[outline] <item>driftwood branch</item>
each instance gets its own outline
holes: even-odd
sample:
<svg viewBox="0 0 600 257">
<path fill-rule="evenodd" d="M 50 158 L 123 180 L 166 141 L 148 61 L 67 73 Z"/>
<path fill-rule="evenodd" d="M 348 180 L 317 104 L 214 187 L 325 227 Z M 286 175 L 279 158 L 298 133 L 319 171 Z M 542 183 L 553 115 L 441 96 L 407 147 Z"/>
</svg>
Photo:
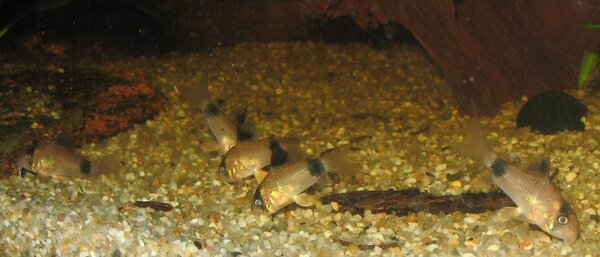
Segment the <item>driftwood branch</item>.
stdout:
<svg viewBox="0 0 600 257">
<path fill-rule="evenodd" d="M 420 1 L 374 0 L 370 1 L 356 0 L 303 0 L 305 6 L 314 17 L 321 15 L 330 18 L 349 16 L 360 26 L 364 28 L 373 27 L 393 21 L 399 22 L 408 29 L 427 51 L 443 72 L 452 88 L 461 110 L 471 114 L 481 115 L 496 113 L 503 102 L 515 100 L 524 95 L 531 96 L 544 91 L 574 88 L 577 83 L 577 76 L 580 66 L 581 54 L 584 49 L 597 49 L 600 42 L 600 32 L 583 30 L 582 25 L 597 22 L 597 8 L 600 4 L 600 0 L 569 1 L 565 0 L 531 1 L 457 0 L 430 0 Z"/>
<path fill-rule="evenodd" d="M 356 214 L 363 214 L 365 210 L 369 210 L 373 213 L 394 213 L 401 216 L 422 211 L 433 213 L 449 213 L 458 211 L 466 213 L 479 213 L 489 211 L 494 211 L 506 207 L 515 205 L 510 198 L 503 193 L 498 191 L 487 193 L 465 193 L 460 195 L 442 196 L 435 196 L 429 193 L 421 192 L 417 189 L 408 189 L 399 191 L 359 191 L 328 195 L 321 198 L 321 201 L 326 204 L 333 202 L 337 202 L 340 206 L 339 211 L 343 212 L 347 211 Z"/>
</svg>

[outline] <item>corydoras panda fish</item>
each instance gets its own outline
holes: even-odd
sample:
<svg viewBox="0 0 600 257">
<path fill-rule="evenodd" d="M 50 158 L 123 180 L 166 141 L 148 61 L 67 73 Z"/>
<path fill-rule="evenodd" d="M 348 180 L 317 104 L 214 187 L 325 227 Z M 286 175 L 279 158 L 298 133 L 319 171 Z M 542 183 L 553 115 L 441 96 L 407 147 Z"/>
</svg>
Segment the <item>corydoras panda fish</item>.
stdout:
<svg viewBox="0 0 600 257">
<path fill-rule="evenodd" d="M 270 171 L 260 183 L 254 194 L 253 205 L 261 209 L 271 215 L 288 205 L 294 202 L 302 206 L 309 206 L 313 204 L 314 200 L 308 195 L 304 191 L 319 181 L 326 180 L 328 173 L 336 173 L 342 175 L 349 175 L 353 174 L 360 169 L 359 165 L 349 161 L 347 155 L 350 149 L 348 145 L 343 146 L 326 151 L 318 158 L 307 159 L 282 165 Z"/>
<path fill-rule="evenodd" d="M 217 104 L 209 100 L 209 93 L 208 86 L 201 86 L 194 89 L 201 91 L 198 93 L 193 90 L 189 93 L 193 95 L 199 94 L 206 98 L 200 100 L 200 104 L 206 124 L 216 140 L 218 145 L 217 148 L 219 155 L 223 156 L 236 144 L 240 141 L 247 140 L 253 137 L 250 129 L 244 125 L 246 114 L 245 110 L 236 113 L 235 120 L 226 115 Z"/>
<path fill-rule="evenodd" d="M 226 154 L 238 141 L 238 127 L 235 122 L 226 116 L 219 108 L 219 107 L 212 103 L 208 103 L 203 109 L 203 111 L 206 123 L 216 140 L 218 144 L 218 153 L 222 156 Z"/>
<path fill-rule="evenodd" d="M 222 181 L 229 183 L 241 180 L 257 173 L 267 166 L 275 167 L 291 161 L 304 158 L 304 154 L 301 148 L 299 139 L 294 137 L 289 137 L 278 139 L 274 137 L 267 138 L 269 139 L 242 141 L 233 146 L 222 159 L 219 169 L 219 176 Z"/>
<path fill-rule="evenodd" d="M 90 161 L 82 157 L 73 150 L 63 145 L 56 143 L 44 144 L 34 145 L 30 147 L 17 158 L 17 170 L 22 177 L 27 173 L 31 173 L 36 175 L 43 176 L 76 177 L 79 178 L 90 178 L 99 175 L 100 171 L 98 168 L 99 161 Z"/>
<path fill-rule="evenodd" d="M 576 214 L 570 206 L 563 198 L 558 187 L 550 180 L 550 161 L 546 158 L 537 158 L 528 165 L 517 167 L 499 156 L 494 152 L 490 142 L 486 139 L 480 126 L 475 120 L 467 120 L 466 127 L 465 143 L 455 143 L 452 148 L 456 151 L 483 165 L 492 175 L 493 182 L 507 194 L 518 207 L 506 207 L 498 212 L 500 216 L 498 220 L 516 218 L 536 225 L 544 231 L 555 237 L 562 239 L 565 243 L 570 244 L 577 240 L 579 233 L 579 225 Z"/>
</svg>

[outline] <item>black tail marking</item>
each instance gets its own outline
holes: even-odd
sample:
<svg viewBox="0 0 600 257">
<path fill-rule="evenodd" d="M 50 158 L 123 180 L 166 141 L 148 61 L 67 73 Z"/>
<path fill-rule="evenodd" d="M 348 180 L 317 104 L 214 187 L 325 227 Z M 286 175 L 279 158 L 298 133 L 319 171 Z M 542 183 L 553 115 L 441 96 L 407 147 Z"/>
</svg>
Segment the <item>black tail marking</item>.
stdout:
<svg viewBox="0 0 600 257">
<path fill-rule="evenodd" d="M 212 103 L 210 103 L 205 107 L 204 112 L 206 116 L 211 118 L 216 117 L 219 115 L 220 111 L 218 107 Z"/>
<path fill-rule="evenodd" d="M 80 169 L 81 173 L 86 174 L 90 174 L 91 170 L 91 162 L 87 160 L 82 160 L 80 163 Z"/>
<path fill-rule="evenodd" d="M 309 173 L 313 176 L 318 177 L 322 176 L 325 172 L 325 168 L 321 160 L 317 159 L 309 159 L 308 162 L 308 167 Z"/>
<path fill-rule="evenodd" d="M 490 165 L 490 169 L 493 175 L 493 176 L 497 177 L 502 176 L 506 173 L 508 166 L 508 162 L 502 159 L 498 158 L 499 159 L 494 160 L 492 164 Z"/>
</svg>

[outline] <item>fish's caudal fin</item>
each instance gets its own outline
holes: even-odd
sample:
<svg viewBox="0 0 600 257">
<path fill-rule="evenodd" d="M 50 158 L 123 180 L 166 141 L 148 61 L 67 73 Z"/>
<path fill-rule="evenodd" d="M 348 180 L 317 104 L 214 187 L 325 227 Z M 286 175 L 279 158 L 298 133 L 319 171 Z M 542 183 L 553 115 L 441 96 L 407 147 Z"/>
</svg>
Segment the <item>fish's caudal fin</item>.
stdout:
<svg viewBox="0 0 600 257">
<path fill-rule="evenodd" d="M 450 145 L 452 150 L 473 160 L 487 167 L 491 165 L 496 158 L 496 156 L 490 143 L 486 138 L 481 125 L 477 121 L 473 119 L 465 120 L 465 131 L 464 142 L 452 142 Z"/>
<path fill-rule="evenodd" d="M 202 83 L 193 83 L 185 84 L 178 86 L 174 86 L 174 89 L 182 103 L 186 103 L 192 106 L 200 107 L 202 109 L 206 108 L 210 101 L 210 98 L 207 81 Z"/>
<path fill-rule="evenodd" d="M 111 154 L 96 160 L 88 162 L 87 173 L 87 177 L 96 177 L 102 175 L 118 174 L 121 169 L 121 159 L 118 154 Z M 83 166 L 82 171 L 83 173 Z"/>
<path fill-rule="evenodd" d="M 348 155 L 351 150 L 349 143 L 332 149 L 329 149 L 322 153 L 320 159 L 322 162 L 326 171 L 326 172 L 339 174 L 340 175 L 351 175 L 355 173 L 360 169 L 360 165 L 352 162 L 348 159 Z"/>
</svg>

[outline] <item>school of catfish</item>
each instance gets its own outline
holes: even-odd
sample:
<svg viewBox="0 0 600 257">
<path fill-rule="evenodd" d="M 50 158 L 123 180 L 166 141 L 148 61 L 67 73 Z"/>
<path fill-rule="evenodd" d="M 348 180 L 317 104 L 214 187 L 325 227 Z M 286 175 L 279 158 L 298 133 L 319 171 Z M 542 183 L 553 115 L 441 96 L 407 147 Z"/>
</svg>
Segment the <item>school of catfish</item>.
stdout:
<svg viewBox="0 0 600 257">
<path fill-rule="evenodd" d="M 348 155 L 352 150 L 348 144 L 325 150 L 317 157 L 307 157 L 301 147 L 301 139 L 292 136 L 280 137 L 272 136 L 261 139 L 252 139 L 251 129 L 244 127 L 244 118 L 233 119 L 226 115 L 218 104 L 210 101 L 207 97 L 198 103 L 203 113 L 205 123 L 216 140 L 215 151 L 223 158 L 216 170 L 219 180 L 228 183 L 235 183 L 253 176 L 259 182 L 250 204 L 270 215 L 293 203 L 306 207 L 312 206 L 318 198 L 306 193 L 307 189 L 318 183 L 331 183 L 330 175 L 351 176 L 360 170 L 360 165 L 349 161 Z M 543 231 L 572 245 L 578 238 L 580 231 L 577 215 L 561 194 L 560 190 L 550 179 L 550 161 L 546 158 L 533 158 L 527 165 L 517 166 L 494 152 L 478 122 L 474 120 L 466 120 L 465 125 L 465 142 L 452 142 L 451 147 L 454 151 L 471 159 L 488 170 L 493 182 L 513 200 L 517 207 L 504 208 L 497 213 L 497 221 L 516 219 L 536 225 Z M 73 147 L 56 142 L 50 143 L 36 144 L 30 147 L 17 158 L 18 173 L 22 176 L 30 174 L 46 177 L 64 177 L 91 178 L 103 173 L 103 169 L 115 168 L 101 165 L 105 160 L 90 161 L 77 153 Z"/>
</svg>

